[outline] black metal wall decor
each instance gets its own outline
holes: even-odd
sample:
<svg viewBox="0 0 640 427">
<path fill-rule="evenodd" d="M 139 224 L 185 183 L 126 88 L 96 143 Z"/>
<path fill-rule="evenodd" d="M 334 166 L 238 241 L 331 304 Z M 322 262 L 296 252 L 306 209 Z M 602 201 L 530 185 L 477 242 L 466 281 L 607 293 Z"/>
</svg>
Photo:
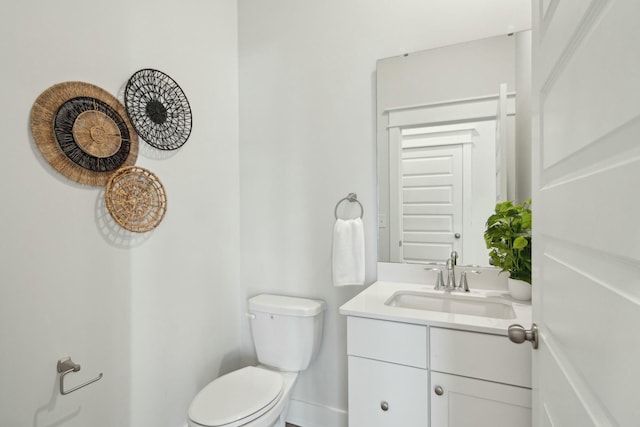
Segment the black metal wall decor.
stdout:
<svg viewBox="0 0 640 427">
<path fill-rule="evenodd" d="M 163 150 L 174 150 L 181 147 L 188 140 L 192 126 L 192 115 L 189 103 L 184 93 L 180 87 L 172 78 L 160 71 L 153 69 L 142 69 L 133 74 L 128 81 L 125 90 L 125 107 L 133 126 L 140 137 L 151 146 Z"/>
<path fill-rule="evenodd" d="M 130 126 L 124 107 L 116 98 L 104 90 L 92 84 L 81 82 L 65 82 L 54 85 L 43 92 L 34 103 L 31 114 L 31 129 L 36 145 L 44 157 L 58 172 L 79 183 L 96 186 L 104 185 L 110 177 L 118 168 L 135 164 L 138 152 L 138 142 L 136 133 Z"/>
</svg>

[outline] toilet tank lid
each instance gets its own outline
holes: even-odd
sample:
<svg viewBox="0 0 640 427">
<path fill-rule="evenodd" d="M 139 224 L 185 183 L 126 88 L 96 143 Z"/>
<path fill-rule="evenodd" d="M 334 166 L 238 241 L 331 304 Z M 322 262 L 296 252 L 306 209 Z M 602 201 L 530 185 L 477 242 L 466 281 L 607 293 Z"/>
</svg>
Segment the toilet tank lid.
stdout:
<svg viewBox="0 0 640 427">
<path fill-rule="evenodd" d="M 305 317 L 314 316 L 326 309 L 326 302 L 319 300 L 287 296 L 266 294 L 260 294 L 249 299 L 249 310 L 253 311 L 284 315 Z"/>
</svg>

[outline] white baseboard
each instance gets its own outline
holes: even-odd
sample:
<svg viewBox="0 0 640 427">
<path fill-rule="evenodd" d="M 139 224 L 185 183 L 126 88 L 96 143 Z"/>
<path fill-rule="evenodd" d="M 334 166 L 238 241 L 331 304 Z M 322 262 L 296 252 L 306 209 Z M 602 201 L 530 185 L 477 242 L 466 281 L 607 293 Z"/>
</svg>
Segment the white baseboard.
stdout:
<svg viewBox="0 0 640 427">
<path fill-rule="evenodd" d="M 290 405 L 288 413 L 286 418 L 287 422 L 294 424 L 301 427 L 348 427 L 348 416 L 347 411 L 340 409 L 329 407 L 303 401 L 292 399 Z"/>
</svg>

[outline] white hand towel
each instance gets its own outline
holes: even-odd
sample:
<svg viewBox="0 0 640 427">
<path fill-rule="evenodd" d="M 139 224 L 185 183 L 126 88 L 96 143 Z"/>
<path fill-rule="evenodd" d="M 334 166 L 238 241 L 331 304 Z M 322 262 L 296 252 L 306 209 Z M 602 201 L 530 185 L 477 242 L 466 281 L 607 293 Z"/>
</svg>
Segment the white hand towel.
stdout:
<svg viewBox="0 0 640 427">
<path fill-rule="evenodd" d="M 332 257 L 333 275 L 334 286 L 357 285 L 363 285 L 365 278 L 365 260 L 364 237 L 363 222 L 360 218 L 345 220 L 337 218 L 334 228 Z"/>
</svg>

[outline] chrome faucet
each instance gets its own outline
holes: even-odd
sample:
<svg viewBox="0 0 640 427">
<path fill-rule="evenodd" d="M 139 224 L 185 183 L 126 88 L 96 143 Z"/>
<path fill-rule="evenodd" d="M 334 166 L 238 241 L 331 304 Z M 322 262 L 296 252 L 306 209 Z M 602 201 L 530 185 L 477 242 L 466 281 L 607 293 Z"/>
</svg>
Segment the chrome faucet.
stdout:
<svg viewBox="0 0 640 427">
<path fill-rule="evenodd" d="M 447 284 L 445 288 L 446 291 L 452 291 L 456 289 L 455 266 L 457 265 L 457 261 L 458 255 L 456 251 L 452 251 L 450 257 L 447 261 L 446 265 L 448 271 Z"/>
<path fill-rule="evenodd" d="M 458 255 L 456 251 L 452 251 L 449 258 L 444 265 L 448 273 L 446 286 L 443 279 L 443 269 L 438 267 L 434 268 L 425 268 L 425 270 L 437 272 L 436 281 L 434 288 L 434 290 L 443 290 L 449 292 L 456 290 L 455 267 L 457 264 Z M 429 264 L 432 265 L 443 265 L 441 264 Z"/>
<path fill-rule="evenodd" d="M 446 292 L 452 292 L 456 291 L 465 292 L 470 292 L 468 282 L 467 276 L 469 273 L 479 275 L 482 271 L 474 270 L 470 270 L 467 268 L 480 267 L 476 265 L 462 266 L 466 268 L 462 270 L 458 285 L 456 282 L 455 270 L 457 265 L 458 255 L 456 251 L 452 251 L 444 266 L 447 270 L 447 280 L 445 285 L 443 278 L 443 268 L 439 267 L 431 268 L 425 268 L 425 270 L 437 272 L 436 281 L 434 288 L 434 290 L 443 290 Z M 429 264 L 443 266 L 443 264 L 435 264 Z"/>
</svg>

